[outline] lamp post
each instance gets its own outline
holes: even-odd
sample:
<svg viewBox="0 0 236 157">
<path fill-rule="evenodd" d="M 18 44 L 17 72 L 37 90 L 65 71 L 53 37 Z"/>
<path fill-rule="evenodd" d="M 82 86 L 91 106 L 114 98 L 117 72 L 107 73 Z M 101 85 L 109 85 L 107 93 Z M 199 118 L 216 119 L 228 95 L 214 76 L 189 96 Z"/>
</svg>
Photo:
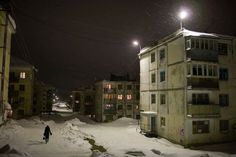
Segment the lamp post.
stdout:
<svg viewBox="0 0 236 157">
<path fill-rule="evenodd" d="M 188 15 L 187 11 L 183 10 L 179 13 L 180 25 L 181 31 L 183 28 L 183 21 Z"/>
<path fill-rule="evenodd" d="M 136 40 L 134 40 L 133 43 L 134 46 L 139 46 L 140 51 L 141 51 L 141 47 L 140 43 Z"/>
</svg>

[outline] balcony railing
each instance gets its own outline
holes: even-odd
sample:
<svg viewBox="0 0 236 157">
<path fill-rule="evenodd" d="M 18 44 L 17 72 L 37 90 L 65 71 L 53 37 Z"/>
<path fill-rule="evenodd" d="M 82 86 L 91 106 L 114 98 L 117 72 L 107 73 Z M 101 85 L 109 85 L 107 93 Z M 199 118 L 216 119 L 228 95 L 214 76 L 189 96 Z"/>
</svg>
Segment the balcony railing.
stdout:
<svg viewBox="0 0 236 157">
<path fill-rule="evenodd" d="M 205 50 L 193 49 L 189 49 L 191 50 L 187 50 L 187 58 L 191 58 L 191 60 L 202 61 L 214 62 L 218 62 L 218 52 L 214 50 Z"/>
<path fill-rule="evenodd" d="M 197 78 L 191 77 L 187 79 L 187 84 L 189 87 L 190 85 L 192 89 L 197 88 L 205 88 L 218 89 L 219 87 L 219 80 L 216 78 Z"/>
<path fill-rule="evenodd" d="M 187 107 L 187 115 L 190 115 L 194 117 L 195 116 L 201 117 L 216 116 L 220 116 L 220 106 L 215 104 L 203 105 L 193 105 L 189 104 Z"/>
</svg>

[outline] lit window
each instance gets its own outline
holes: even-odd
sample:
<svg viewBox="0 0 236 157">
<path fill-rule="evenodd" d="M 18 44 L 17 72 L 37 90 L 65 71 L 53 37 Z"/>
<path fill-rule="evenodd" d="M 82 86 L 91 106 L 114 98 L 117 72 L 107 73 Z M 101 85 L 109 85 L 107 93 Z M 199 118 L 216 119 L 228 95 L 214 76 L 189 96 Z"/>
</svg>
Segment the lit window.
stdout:
<svg viewBox="0 0 236 157">
<path fill-rule="evenodd" d="M 20 74 L 20 78 L 25 79 L 26 77 L 26 73 L 25 72 L 21 72 Z"/>
<path fill-rule="evenodd" d="M 117 98 L 118 100 L 122 100 L 123 99 L 123 95 L 118 95 Z"/>
<path fill-rule="evenodd" d="M 127 100 L 131 100 L 132 99 L 132 95 L 127 95 Z"/>
<path fill-rule="evenodd" d="M 106 88 L 111 89 L 111 84 L 106 84 Z"/>
<path fill-rule="evenodd" d="M 113 108 L 113 104 L 105 104 L 105 109 L 107 109 L 108 110 Z"/>
</svg>

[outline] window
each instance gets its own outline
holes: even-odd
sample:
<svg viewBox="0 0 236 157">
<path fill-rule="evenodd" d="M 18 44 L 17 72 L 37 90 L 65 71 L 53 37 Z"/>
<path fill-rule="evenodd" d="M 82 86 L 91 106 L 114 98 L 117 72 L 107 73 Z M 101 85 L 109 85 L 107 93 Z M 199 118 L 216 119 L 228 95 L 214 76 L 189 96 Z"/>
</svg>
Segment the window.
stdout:
<svg viewBox="0 0 236 157">
<path fill-rule="evenodd" d="M 212 65 L 208 65 L 208 74 L 209 76 L 213 76 L 213 66 Z"/>
<path fill-rule="evenodd" d="M 192 104 L 195 105 L 200 105 L 209 104 L 209 95 L 207 94 L 192 94 Z"/>
<path fill-rule="evenodd" d="M 220 94 L 219 97 L 219 105 L 222 106 L 229 106 L 229 98 L 228 94 Z"/>
<path fill-rule="evenodd" d="M 191 47 L 191 42 L 192 41 L 188 40 L 186 42 L 186 50 L 190 49 Z"/>
<path fill-rule="evenodd" d="M 166 125 L 165 122 L 165 118 L 163 117 L 161 117 L 161 123 L 160 121 L 161 126 L 165 126 Z"/>
<path fill-rule="evenodd" d="M 123 95 L 117 95 L 117 99 L 120 100 L 124 99 L 123 98 Z"/>
<path fill-rule="evenodd" d="M 132 105 L 128 104 L 130 105 L 127 105 L 127 110 L 132 110 Z"/>
<path fill-rule="evenodd" d="M 152 53 L 151 56 L 151 63 L 155 62 L 155 53 Z"/>
<path fill-rule="evenodd" d="M 204 40 L 202 39 L 200 39 L 201 45 L 201 49 L 204 49 Z"/>
<path fill-rule="evenodd" d="M 206 49 L 208 49 L 208 40 L 204 40 L 205 48 Z"/>
<path fill-rule="evenodd" d="M 193 64 L 192 69 L 192 74 L 196 76 L 197 76 L 197 65 L 195 64 Z"/>
<path fill-rule="evenodd" d="M 118 84 L 118 90 L 122 90 L 123 88 L 122 84 Z"/>
<path fill-rule="evenodd" d="M 104 86 L 108 89 L 111 89 L 112 85 L 111 87 L 111 84 L 106 84 L 106 86 Z"/>
<path fill-rule="evenodd" d="M 160 52 L 160 60 L 163 60 L 165 57 L 165 49 L 161 49 Z"/>
<path fill-rule="evenodd" d="M 196 48 L 199 49 L 199 39 L 196 39 Z"/>
<path fill-rule="evenodd" d="M 207 120 L 203 121 L 193 121 L 192 124 L 192 130 L 193 134 L 196 134 L 209 133 L 209 121 Z"/>
<path fill-rule="evenodd" d="M 195 39 L 191 39 L 191 47 L 192 49 L 195 48 Z"/>
<path fill-rule="evenodd" d="M 132 85 L 127 85 L 127 90 L 131 90 L 132 89 Z"/>
<path fill-rule="evenodd" d="M 132 99 L 132 95 L 130 94 L 128 95 L 127 96 L 127 100 L 131 100 Z"/>
<path fill-rule="evenodd" d="M 189 64 L 187 64 L 187 75 L 191 75 L 191 65 Z"/>
<path fill-rule="evenodd" d="M 219 73 L 219 80 L 228 80 L 228 69 L 224 68 L 220 68 Z"/>
<path fill-rule="evenodd" d="M 151 94 L 151 104 L 155 104 L 156 102 L 156 94 Z"/>
<path fill-rule="evenodd" d="M 203 65 L 203 75 L 206 76 L 207 76 L 207 65 Z"/>
<path fill-rule="evenodd" d="M 118 110 L 122 110 L 123 109 L 123 105 L 118 105 Z"/>
<path fill-rule="evenodd" d="M 140 94 L 138 92 L 136 95 L 136 100 L 139 100 L 140 98 Z"/>
<path fill-rule="evenodd" d="M 198 65 L 198 76 L 202 76 L 202 65 Z"/>
<path fill-rule="evenodd" d="M 165 71 L 161 71 L 160 74 L 160 82 L 166 81 L 165 80 Z"/>
<path fill-rule="evenodd" d="M 20 78 L 25 79 L 26 77 L 26 73 L 24 72 L 20 72 Z"/>
<path fill-rule="evenodd" d="M 115 105 L 111 104 L 105 104 L 105 109 L 108 110 L 113 109 L 113 106 Z"/>
<path fill-rule="evenodd" d="M 19 97 L 19 104 L 22 105 L 24 104 L 25 100 L 25 98 L 23 97 Z"/>
<path fill-rule="evenodd" d="M 19 88 L 20 91 L 25 91 L 25 85 L 20 85 Z"/>
<path fill-rule="evenodd" d="M 155 83 L 156 81 L 156 77 L 155 73 L 152 73 L 151 76 L 151 83 Z"/>
<path fill-rule="evenodd" d="M 140 88 L 140 86 L 138 85 L 136 85 L 136 90 L 139 90 Z"/>
<path fill-rule="evenodd" d="M 160 103 L 161 105 L 166 104 L 166 98 L 165 94 L 160 94 Z"/>
<path fill-rule="evenodd" d="M 226 43 L 218 43 L 218 47 L 219 55 L 227 55 L 228 51 L 227 53 L 228 47 Z"/>
<path fill-rule="evenodd" d="M 228 132 L 229 130 L 229 121 L 227 120 L 220 120 L 220 132 Z"/>
</svg>

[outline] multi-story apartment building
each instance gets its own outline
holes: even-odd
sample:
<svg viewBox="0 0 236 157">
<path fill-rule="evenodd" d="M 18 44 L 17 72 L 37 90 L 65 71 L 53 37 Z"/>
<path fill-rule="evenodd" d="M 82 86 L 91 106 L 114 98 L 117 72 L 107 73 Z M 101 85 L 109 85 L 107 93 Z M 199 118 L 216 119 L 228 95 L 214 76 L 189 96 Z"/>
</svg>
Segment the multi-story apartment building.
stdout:
<svg viewBox="0 0 236 157">
<path fill-rule="evenodd" d="M 9 101 L 12 106 L 13 110 L 13 117 L 18 118 L 20 118 L 26 116 L 30 116 L 32 115 L 33 107 L 33 102 L 34 84 L 35 74 L 36 70 L 35 67 L 28 63 L 18 58 L 12 57 L 11 58 L 10 68 L 9 87 Z"/>
<path fill-rule="evenodd" d="M 95 84 L 96 94 L 95 93 L 96 114 L 95 116 L 97 121 L 101 121 L 102 122 L 115 120 L 122 117 L 128 117 L 138 119 L 140 114 L 139 113 L 139 83 L 135 81 L 112 81 L 102 80 L 104 81 L 99 81 Z"/>
<path fill-rule="evenodd" d="M 32 108 L 33 114 L 40 114 L 42 112 L 48 112 L 52 111 L 53 98 L 54 98 L 53 94 L 55 93 L 55 88 L 42 82 L 43 81 L 36 80 L 34 85 L 33 104 Z"/>
<path fill-rule="evenodd" d="M 96 116 L 95 115 L 95 90 L 93 86 L 91 87 L 83 87 L 79 88 L 76 90 L 72 91 L 72 107 L 74 112 L 79 112 L 79 114 L 84 115 L 88 115 L 92 117 Z"/>
<path fill-rule="evenodd" d="M 6 110 L 9 109 L 3 104 L 8 104 L 8 91 L 9 73 L 10 62 L 11 42 L 11 35 L 15 33 L 16 27 L 14 20 L 11 17 L 6 9 L 2 4 L 2 2 L 0 2 L 0 79 L 0 105 L 0 125 L 5 119 L 6 121 L 6 114 L 7 114 Z"/>
<path fill-rule="evenodd" d="M 236 41 L 234 37 L 223 35 L 203 33 L 190 31 L 185 29 L 181 29 L 157 42 L 153 46 L 142 49 L 139 55 L 140 59 L 140 92 L 141 128 L 143 132 L 157 134 L 172 141 L 185 145 L 229 141 L 236 140 L 236 68 Z"/>
</svg>

